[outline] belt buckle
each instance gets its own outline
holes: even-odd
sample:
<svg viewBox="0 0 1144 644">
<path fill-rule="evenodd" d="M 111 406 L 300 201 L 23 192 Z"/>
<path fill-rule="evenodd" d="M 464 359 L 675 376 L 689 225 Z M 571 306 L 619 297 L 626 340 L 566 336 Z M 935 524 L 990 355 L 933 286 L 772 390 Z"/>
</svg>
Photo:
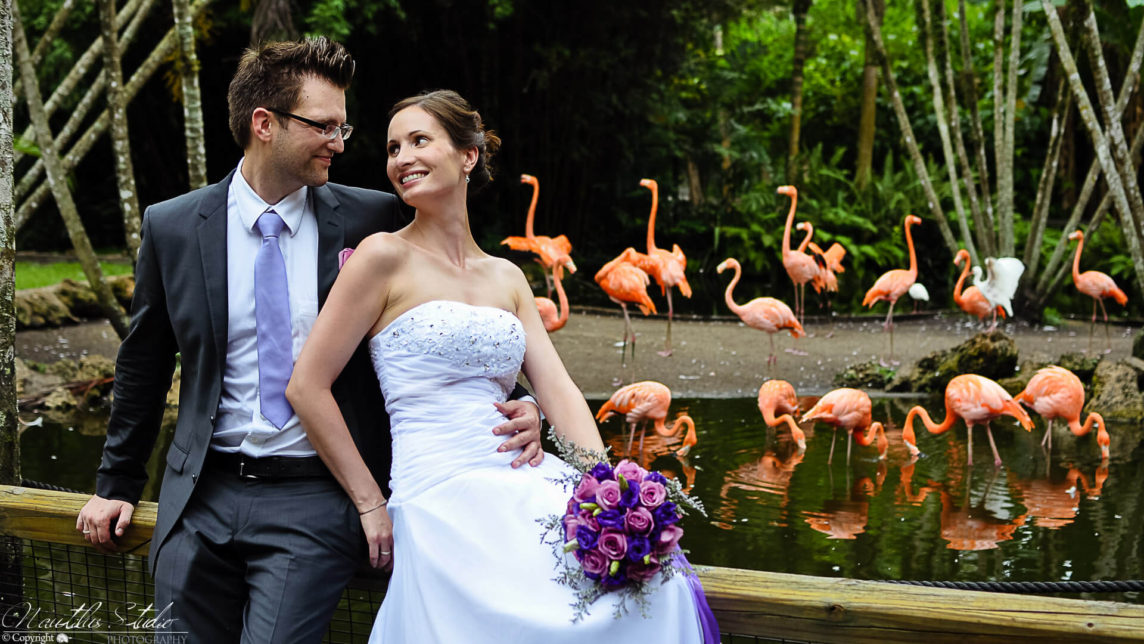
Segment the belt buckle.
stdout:
<svg viewBox="0 0 1144 644">
<path fill-rule="evenodd" d="M 240 463 L 238 475 L 240 478 L 256 480 L 260 478 L 259 476 L 245 473 L 245 467 L 246 463 L 245 456 L 240 456 Z"/>
</svg>

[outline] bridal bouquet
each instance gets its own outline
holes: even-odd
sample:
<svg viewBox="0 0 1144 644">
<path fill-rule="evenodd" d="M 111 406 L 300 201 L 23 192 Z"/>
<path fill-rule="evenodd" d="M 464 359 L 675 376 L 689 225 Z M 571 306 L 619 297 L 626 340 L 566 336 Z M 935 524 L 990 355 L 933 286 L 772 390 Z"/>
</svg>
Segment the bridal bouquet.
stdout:
<svg viewBox="0 0 1144 644">
<path fill-rule="evenodd" d="M 558 482 L 574 489 L 562 516 L 552 515 L 538 521 L 544 526 L 544 541 L 553 544 L 557 557 L 558 581 L 575 589 L 577 597 L 573 623 L 587 614 L 589 606 L 606 593 L 615 593 L 618 597 L 614 613 L 618 617 L 627 611 L 627 600 L 634 600 L 646 617 L 648 585 L 657 575 L 666 580 L 681 570 L 693 574 L 678 545 L 684 531 L 677 524 L 689 509 L 705 515 L 701 502 L 685 494 L 679 481 L 667 478 L 658 472 L 646 470 L 636 463 L 624 459 L 614 467 L 608 464 L 606 456 L 576 447 L 556 436 L 553 431 L 552 437 L 562 458 L 579 471 Z"/>
</svg>

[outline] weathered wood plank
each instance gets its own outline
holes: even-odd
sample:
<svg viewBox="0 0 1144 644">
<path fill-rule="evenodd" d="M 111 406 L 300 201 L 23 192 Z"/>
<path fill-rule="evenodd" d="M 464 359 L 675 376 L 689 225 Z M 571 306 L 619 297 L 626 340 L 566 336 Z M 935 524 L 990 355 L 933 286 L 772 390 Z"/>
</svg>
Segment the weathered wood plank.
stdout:
<svg viewBox="0 0 1144 644">
<path fill-rule="evenodd" d="M 910 586 L 876 582 L 699 566 L 698 572 L 722 632 L 802 641 L 851 643 L 920 642 L 928 644 L 1028 640 L 1083 642 L 1115 642 L 1144 641 L 1144 606 L 1123 603 L 1091 601 Z M 0 485 L 0 534 L 73 545 L 87 545 L 75 530 L 75 519 L 89 496 Z M 156 518 L 156 504 L 144 502 L 137 507 L 131 525 L 122 541 L 125 549 L 144 555 Z"/>
</svg>

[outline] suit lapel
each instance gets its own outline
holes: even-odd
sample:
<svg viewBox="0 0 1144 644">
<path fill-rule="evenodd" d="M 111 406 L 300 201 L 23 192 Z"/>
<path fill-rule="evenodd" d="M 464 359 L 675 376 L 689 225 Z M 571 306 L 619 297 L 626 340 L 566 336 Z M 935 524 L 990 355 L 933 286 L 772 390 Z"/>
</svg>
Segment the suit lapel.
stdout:
<svg viewBox="0 0 1144 644">
<path fill-rule="evenodd" d="M 327 185 L 310 189 L 311 201 L 317 221 L 319 238 L 318 247 L 318 297 L 319 307 L 323 306 L 338 272 L 338 253 L 345 248 L 345 231 L 338 201 L 332 190 Z"/>
<path fill-rule="evenodd" d="M 233 176 L 233 171 L 224 180 L 209 188 L 201 203 L 199 215 L 202 219 L 197 229 L 208 311 L 218 364 L 220 383 L 225 366 L 228 331 L 227 216 L 227 201 L 230 183 Z"/>
</svg>

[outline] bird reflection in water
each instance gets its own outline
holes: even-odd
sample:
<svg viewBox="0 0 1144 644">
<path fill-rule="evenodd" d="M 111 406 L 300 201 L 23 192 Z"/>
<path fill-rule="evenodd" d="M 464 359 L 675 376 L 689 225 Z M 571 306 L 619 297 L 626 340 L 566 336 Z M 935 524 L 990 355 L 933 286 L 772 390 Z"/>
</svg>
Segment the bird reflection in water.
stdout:
<svg viewBox="0 0 1144 644">
<path fill-rule="evenodd" d="M 725 474 L 719 495 L 721 500 L 714 515 L 713 525 L 728 530 L 733 529 L 735 522 L 741 518 L 739 504 L 742 500 L 748 507 L 754 508 L 760 505 L 776 505 L 779 513 L 768 525 L 786 527 L 786 509 L 789 499 L 788 493 L 795 469 L 804 459 L 805 453 L 787 434 L 779 435 L 778 441 L 769 445 L 764 454 L 758 459 L 743 464 Z"/>
<path fill-rule="evenodd" d="M 1081 493 L 1090 500 L 1099 499 L 1103 486 L 1109 475 L 1108 463 L 1104 461 L 1095 471 L 1091 485 L 1084 473 L 1076 467 L 1069 467 L 1063 479 L 1050 477 L 1012 481 L 1011 485 L 1015 494 L 1026 508 L 1027 514 L 1034 519 L 1034 526 L 1045 528 L 1056 529 L 1072 523 L 1079 511 Z M 1057 470 L 1058 476 L 1061 470 Z"/>
<path fill-rule="evenodd" d="M 941 501 L 941 537 L 947 541 L 947 549 L 962 551 L 978 551 L 998 548 L 1000 542 L 1011 540 L 1017 529 L 1026 523 L 1027 512 L 1008 519 L 998 515 L 1006 504 L 1002 500 L 991 498 L 990 494 L 999 472 L 994 469 L 979 501 L 975 504 L 970 499 L 971 484 L 966 479 L 964 497 L 960 504 L 955 503 L 954 497 L 950 490 L 961 488 L 959 475 L 951 475 L 948 485 L 932 481 L 914 491 L 912 481 L 915 465 L 910 463 L 901 467 L 900 491 L 906 501 L 915 505 L 921 505 L 930 493 L 937 493 Z M 962 472 L 967 470 L 958 468 Z"/>
<path fill-rule="evenodd" d="M 881 492 L 887 469 L 885 461 L 879 459 L 874 479 L 868 476 L 859 476 L 849 488 L 848 495 L 844 498 L 835 498 L 826 500 L 821 511 L 804 511 L 805 522 L 814 530 L 827 535 L 827 539 L 840 539 L 851 540 L 865 531 L 868 520 L 870 500 Z"/>
</svg>

